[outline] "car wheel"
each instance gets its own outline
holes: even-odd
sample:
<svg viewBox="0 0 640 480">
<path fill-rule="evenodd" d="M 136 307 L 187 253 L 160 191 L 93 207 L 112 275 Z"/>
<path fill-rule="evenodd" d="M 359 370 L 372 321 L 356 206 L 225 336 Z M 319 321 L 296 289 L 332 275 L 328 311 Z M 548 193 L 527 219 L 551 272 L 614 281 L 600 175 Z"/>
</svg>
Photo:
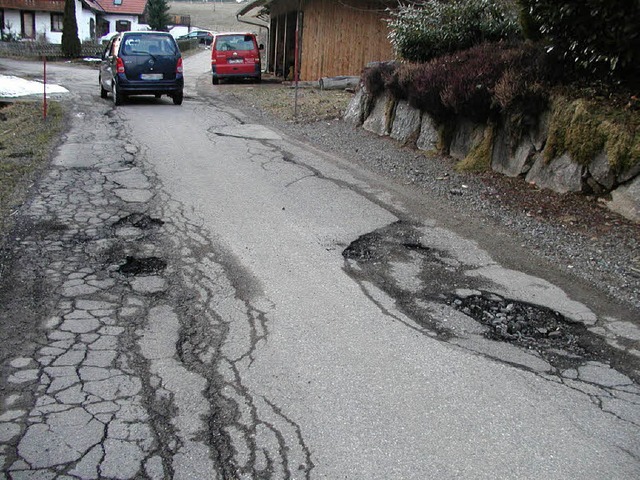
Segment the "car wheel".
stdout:
<svg viewBox="0 0 640 480">
<path fill-rule="evenodd" d="M 100 78 L 99 77 L 100 93 L 101 98 L 105 99 L 108 98 L 108 90 L 104 89 L 102 85 L 102 79 Z"/>
<path fill-rule="evenodd" d="M 212 77 L 212 84 L 214 85 L 218 85 L 219 83 L 219 79 L 216 77 Z"/>
<path fill-rule="evenodd" d="M 113 81 L 112 84 L 112 99 L 115 106 L 119 106 L 123 104 L 124 102 L 124 97 L 121 93 L 120 90 L 117 85 L 117 82 Z"/>
<path fill-rule="evenodd" d="M 183 91 L 181 91 L 173 95 L 173 97 L 172 97 L 174 105 L 181 105 L 183 102 Z"/>
<path fill-rule="evenodd" d="M 160 94 L 156 94 L 154 95 L 156 99 L 162 98 L 161 97 L 162 95 Z"/>
<path fill-rule="evenodd" d="M 261 76 L 258 76 L 254 78 L 256 84 L 257 83 L 261 83 Z"/>
</svg>

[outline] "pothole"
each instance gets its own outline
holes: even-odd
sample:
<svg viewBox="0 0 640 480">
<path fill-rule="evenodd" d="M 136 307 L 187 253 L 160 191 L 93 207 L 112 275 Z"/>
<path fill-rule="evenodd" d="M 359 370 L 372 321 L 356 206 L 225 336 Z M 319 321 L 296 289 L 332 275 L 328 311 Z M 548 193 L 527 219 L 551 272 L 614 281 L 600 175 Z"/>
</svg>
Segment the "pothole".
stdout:
<svg viewBox="0 0 640 480">
<path fill-rule="evenodd" d="M 370 260 L 376 256 L 377 245 L 372 241 L 372 239 L 366 236 L 362 236 L 351 243 L 342 253 L 343 257 L 347 259 L 359 261 L 366 261 Z"/>
<path fill-rule="evenodd" d="M 165 261 L 157 257 L 136 258 L 131 256 L 126 256 L 126 262 L 118 268 L 118 272 L 128 276 L 143 275 L 156 274 L 164 271 L 167 265 Z"/>
<path fill-rule="evenodd" d="M 391 258 L 406 256 L 407 252 L 429 253 L 433 254 L 432 249 L 423 245 L 420 241 L 418 233 L 409 225 L 399 221 L 387 227 L 362 235 L 351 243 L 342 253 L 344 258 L 350 260 L 354 260 L 358 262 L 383 261 L 387 262 Z"/>
<path fill-rule="evenodd" d="M 605 340 L 589 331 L 584 325 L 574 322 L 554 310 L 522 302 L 502 298 L 489 292 L 481 295 L 471 295 L 464 298 L 455 297 L 449 301 L 452 307 L 488 327 L 485 336 L 489 339 L 511 343 L 520 347 L 536 351 L 557 368 L 564 369 L 578 366 L 589 360 L 614 361 L 620 354 L 607 344 Z"/>
<path fill-rule="evenodd" d="M 446 341 L 459 335 L 446 320 L 423 310 L 419 301 L 448 304 L 487 329 L 478 333 L 493 341 L 505 342 L 526 350 L 534 351 L 547 362 L 560 370 L 575 368 L 591 360 L 606 363 L 638 381 L 640 369 L 640 360 L 631 349 L 591 331 L 584 324 L 576 322 L 549 308 L 507 299 L 491 293 L 492 282 L 488 280 L 479 282 L 477 278 L 465 274 L 466 266 L 445 251 L 424 244 L 419 231 L 409 224 L 400 221 L 357 238 L 342 253 L 346 260 L 345 269 L 358 282 L 372 282 L 394 299 L 401 310 L 420 325 L 437 334 L 439 339 Z M 402 275 L 403 270 L 398 270 L 397 264 L 413 264 L 420 272 L 408 271 L 419 280 L 418 289 Z"/>
<path fill-rule="evenodd" d="M 505 341 L 527 347 L 561 348 L 573 353 L 582 355 L 587 352 L 579 345 L 578 338 L 586 332 L 586 327 L 571 322 L 558 312 L 550 309 L 534 305 L 506 299 L 490 294 L 488 295 L 473 295 L 463 298 L 457 298 L 451 302 L 453 307 L 489 328 L 487 336 L 492 339 Z"/>
<path fill-rule="evenodd" d="M 161 226 L 165 223 L 159 219 L 153 218 L 148 215 L 140 213 L 133 213 L 116 221 L 113 225 L 114 228 L 118 228 L 130 226 L 144 230 Z"/>
</svg>

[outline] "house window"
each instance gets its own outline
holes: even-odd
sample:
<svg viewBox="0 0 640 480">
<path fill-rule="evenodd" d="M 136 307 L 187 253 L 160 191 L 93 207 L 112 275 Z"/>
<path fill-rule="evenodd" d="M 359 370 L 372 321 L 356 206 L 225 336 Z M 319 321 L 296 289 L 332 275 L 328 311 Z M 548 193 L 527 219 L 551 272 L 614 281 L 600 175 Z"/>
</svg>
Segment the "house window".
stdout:
<svg viewBox="0 0 640 480">
<path fill-rule="evenodd" d="M 131 29 L 131 21 L 119 20 L 116 23 L 116 31 L 118 32 L 122 32 L 127 31 Z"/>
<path fill-rule="evenodd" d="M 54 32 L 62 32 L 63 30 L 63 14 L 59 13 L 51 13 L 51 31 Z"/>
<path fill-rule="evenodd" d="M 113 0 L 114 5 L 120 5 L 122 4 L 122 0 Z"/>
</svg>

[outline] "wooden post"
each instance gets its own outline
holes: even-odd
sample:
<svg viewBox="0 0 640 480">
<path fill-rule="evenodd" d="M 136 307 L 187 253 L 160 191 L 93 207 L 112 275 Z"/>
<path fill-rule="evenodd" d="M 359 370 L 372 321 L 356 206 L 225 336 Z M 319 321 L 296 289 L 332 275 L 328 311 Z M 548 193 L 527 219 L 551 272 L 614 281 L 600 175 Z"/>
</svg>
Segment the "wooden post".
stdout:
<svg viewBox="0 0 640 480">
<path fill-rule="evenodd" d="M 276 17 L 276 29 L 274 46 L 273 63 L 273 72 L 276 77 L 277 75 L 278 60 L 277 56 L 278 54 L 279 32 L 280 16 Z"/>
<path fill-rule="evenodd" d="M 288 17 L 290 15 L 286 14 L 285 15 L 285 19 L 283 37 L 283 55 L 282 59 L 283 71 L 283 77 L 285 81 L 287 78 L 287 70 L 288 66 L 286 62 L 287 40 Z"/>
<path fill-rule="evenodd" d="M 294 113 L 294 118 L 297 118 L 298 110 L 298 98 L 299 76 L 299 62 L 298 58 L 299 46 L 299 28 L 300 18 L 301 0 L 299 0 L 299 5 L 296 14 L 295 40 L 294 49 L 294 70 L 293 74 L 295 83 L 295 90 Z"/>
</svg>

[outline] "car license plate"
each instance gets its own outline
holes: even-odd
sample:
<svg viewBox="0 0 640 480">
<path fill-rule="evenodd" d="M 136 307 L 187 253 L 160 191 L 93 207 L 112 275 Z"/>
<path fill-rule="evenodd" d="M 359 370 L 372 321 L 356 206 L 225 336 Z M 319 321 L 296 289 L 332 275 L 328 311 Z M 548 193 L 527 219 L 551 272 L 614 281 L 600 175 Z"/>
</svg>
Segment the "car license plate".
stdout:
<svg viewBox="0 0 640 480">
<path fill-rule="evenodd" d="M 141 74 L 141 80 L 162 80 L 163 78 L 163 74 Z"/>
<path fill-rule="evenodd" d="M 229 59 L 228 62 L 230 64 L 236 64 L 243 63 L 243 59 Z"/>
</svg>

